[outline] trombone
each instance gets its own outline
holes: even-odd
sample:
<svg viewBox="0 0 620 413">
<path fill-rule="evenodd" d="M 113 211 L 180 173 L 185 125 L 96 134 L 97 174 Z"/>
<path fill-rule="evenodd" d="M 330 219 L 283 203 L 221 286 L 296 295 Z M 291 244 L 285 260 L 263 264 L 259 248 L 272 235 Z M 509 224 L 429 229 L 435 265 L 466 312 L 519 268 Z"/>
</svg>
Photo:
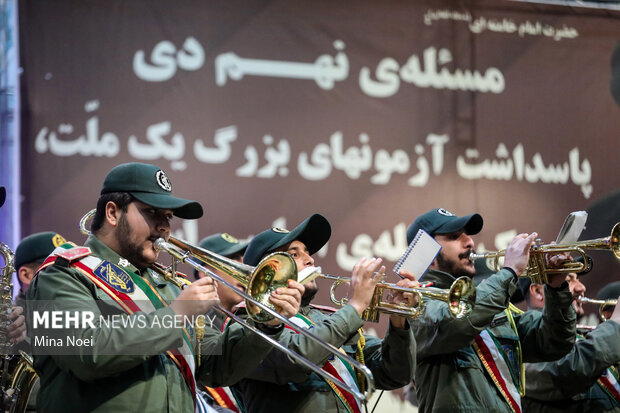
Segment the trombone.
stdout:
<svg viewBox="0 0 620 413">
<path fill-rule="evenodd" d="M 408 288 L 399 286 L 393 283 L 383 282 L 377 283 L 369 306 L 362 315 L 362 319 L 366 321 L 378 322 L 380 313 L 403 316 L 417 319 L 424 311 L 424 297 L 436 299 L 447 303 L 452 317 L 458 319 L 468 317 L 475 305 L 476 295 L 475 285 L 471 279 L 464 276 L 455 280 L 449 289 L 443 289 L 432 287 Z M 386 290 L 411 293 L 417 296 L 417 304 L 411 306 L 384 301 L 383 295 Z M 344 306 L 348 302 L 348 298 L 337 299 L 335 293 L 337 288 L 342 284 L 350 282 L 350 278 L 319 273 L 319 277 L 334 281 L 330 291 L 330 299 L 335 305 Z"/>
<path fill-rule="evenodd" d="M 604 300 L 592 299 L 584 296 L 580 296 L 576 299 L 581 303 L 587 303 L 591 304 L 600 305 L 599 312 L 599 317 L 602 322 L 607 321 L 603 313 L 607 310 L 607 307 L 616 307 L 618 299 L 610 299 Z"/>
<path fill-rule="evenodd" d="M 279 287 L 286 286 L 288 279 L 297 280 L 297 267 L 293 258 L 288 253 L 278 252 L 268 255 L 254 267 L 240 263 L 170 236 L 169 241 L 159 238 L 154 243 L 154 248 L 159 251 L 164 250 L 173 257 L 172 266 L 154 265 L 150 268 L 181 288 L 186 286 L 191 282 L 178 278 L 176 270 L 177 263 L 182 262 L 201 272 L 232 289 L 245 299 L 249 316 L 256 322 L 265 322 L 275 318 L 300 334 L 304 335 L 329 351 L 335 356 L 349 363 L 365 377 L 365 391 L 362 392 L 348 385 L 333 375 L 325 371 L 304 357 L 290 350 L 237 315 L 219 305 L 213 307 L 243 326 L 318 375 L 344 389 L 363 402 L 368 401 L 375 389 L 373 374 L 367 366 L 341 352 L 338 348 L 296 325 L 273 309 L 273 305 L 268 300 L 271 292 Z M 207 268 L 204 265 L 220 270 L 243 284 L 249 293 L 238 289 L 234 285 Z M 80 221 L 79 228 L 84 235 L 92 235 L 86 227 L 86 222 L 94 216 L 96 210 L 92 209 Z"/>
<path fill-rule="evenodd" d="M 584 250 L 611 250 L 616 258 L 620 260 L 620 221 L 612 229 L 610 236 L 591 240 L 581 241 L 570 244 L 544 244 L 538 243 L 532 246 L 530 250 L 530 256 L 528 265 L 524 273 L 519 275 L 519 277 L 526 277 L 531 279 L 532 283 L 539 284 L 547 283 L 549 274 L 580 272 L 588 270 L 588 257 Z M 546 254 L 550 254 L 566 253 L 575 253 L 583 258 L 583 262 L 571 261 L 565 262 L 560 268 L 549 268 L 546 262 Z M 477 259 L 487 259 L 492 261 L 491 269 L 498 271 L 501 269 L 500 258 L 505 256 L 505 250 L 494 252 L 489 252 L 480 254 L 472 253 L 469 258 L 471 262 Z"/>
</svg>

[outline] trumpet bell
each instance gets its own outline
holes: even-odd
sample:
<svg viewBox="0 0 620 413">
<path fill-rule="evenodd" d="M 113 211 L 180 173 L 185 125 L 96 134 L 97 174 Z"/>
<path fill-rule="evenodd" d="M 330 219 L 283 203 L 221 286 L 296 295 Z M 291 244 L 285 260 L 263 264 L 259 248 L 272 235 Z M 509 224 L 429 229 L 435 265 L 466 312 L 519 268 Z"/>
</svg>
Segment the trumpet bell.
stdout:
<svg viewBox="0 0 620 413">
<path fill-rule="evenodd" d="M 450 311 L 454 317 L 454 318 L 459 319 L 467 317 L 473 310 L 476 298 L 476 290 L 474 282 L 469 277 L 460 277 L 454 282 L 450 288 L 447 301 L 449 306 Z"/>
</svg>

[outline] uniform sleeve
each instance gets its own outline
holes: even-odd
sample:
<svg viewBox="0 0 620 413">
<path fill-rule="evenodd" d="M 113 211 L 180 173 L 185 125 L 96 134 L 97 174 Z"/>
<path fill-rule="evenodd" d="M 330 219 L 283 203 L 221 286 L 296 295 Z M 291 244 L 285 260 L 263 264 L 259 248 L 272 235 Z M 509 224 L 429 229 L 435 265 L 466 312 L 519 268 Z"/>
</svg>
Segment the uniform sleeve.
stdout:
<svg viewBox="0 0 620 413">
<path fill-rule="evenodd" d="M 390 324 L 383 340 L 370 335 L 366 336 L 366 344 L 364 349 L 365 363 L 369 368 L 373 374 L 375 380 L 376 388 L 384 390 L 391 390 L 403 387 L 410 383 L 413 379 L 415 371 L 416 361 L 416 341 L 414 337 L 412 329 L 408 326 L 404 329 L 393 328 Z"/>
<path fill-rule="evenodd" d="M 317 311 L 315 315 L 320 319 L 314 319 L 314 324 L 309 331 L 316 336 L 338 348 L 342 346 L 356 334 L 358 329 L 363 326 L 363 322 L 354 307 L 348 305 L 328 316 Z M 299 383 L 305 381 L 312 371 L 303 367 L 284 352 L 274 349 L 263 362 L 250 374 L 248 378 L 256 380 L 282 384 L 290 382 Z M 321 366 L 331 357 L 332 353 L 304 335 L 298 334 L 287 328 L 279 338 L 279 343 L 294 352 L 301 355 L 317 366 Z"/>
<path fill-rule="evenodd" d="M 222 333 L 212 328 L 207 327 L 204 338 L 201 342 L 201 352 L 200 365 L 197 371 L 197 378 L 202 384 L 212 387 L 230 386 L 247 376 L 263 361 L 271 351 L 278 351 L 264 338 L 237 323 L 232 323 Z M 277 341 L 285 328 L 277 328 L 263 329 L 261 333 Z M 253 321 L 249 320 L 248 324 L 260 329 Z"/>
<path fill-rule="evenodd" d="M 583 339 L 577 341 L 571 351 L 561 359 L 553 362 L 526 363 L 526 395 L 531 398 L 546 401 L 567 399 L 573 396 L 587 391 L 597 380 L 608 367 L 620 362 L 620 324 L 609 321 L 600 325 Z"/>
<path fill-rule="evenodd" d="M 153 319 L 164 320 L 173 320 L 175 313 L 171 308 L 165 307 L 148 314 L 138 312 L 131 315 L 123 313 L 110 302 L 105 303 L 97 300 L 97 287 L 77 270 L 57 265 L 52 265 L 37 275 L 28 290 L 27 315 L 29 335 L 33 343 L 33 354 L 50 355 L 61 370 L 67 371 L 84 381 L 90 381 L 119 374 L 140 364 L 152 356 L 180 346 L 183 339 L 183 329 L 164 325 L 160 323 L 153 323 Z M 37 320 L 34 316 L 39 316 L 47 309 L 66 312 L 92 315 L 93 323 L 70 323 L 69 328 L 41 330 L 41 319 Z M 41 336 L 41 331 L 52 332 L 60 338 L 89 339 L 92 345 L 72 346 L 63 346 L 62 351 L 46 346 L 37 348 L 36 336 Z M 110 320 L 108 309 L 116 312 L 112 318 L 115 322 L 106 324 L 98 321 L 104 314 L 103 310 L 107 311 L 103 319 Z"/>
<path fill-rule="evenodd" d="M 518 332 L 523 352 L 524 362 L 553 361 L 565 355 L 572 349 L 576 336 L 576 313 L 572 305 L 573 297 L 568 287 L 568 283 L 564 283 L 558 290 L 545 286 L 545 303 L 542 313 L 538 311 L 527 311 L 516 318 Z"/>
<path fill-rule="evenodd" d="M 438 354 L 448 354 L 472 344 L 475 337 L 482 331 L 489 326 L 495 315 L 503 311 L 507 308 L 511 294 L 515 291 L 516 287 L 515 277 L 511 271 L 504 269 L 484 280 L 476 288 L 476 300 L 474 308 L 469 317 L 458 319 L 452 317 L 446 303 L 438 300 L 430 299 L 425 299 L 425 307 L 421 315 L 416 319 L 410 321 L 417 344 L 417 356 L 418 360 Z"/>
</svg>

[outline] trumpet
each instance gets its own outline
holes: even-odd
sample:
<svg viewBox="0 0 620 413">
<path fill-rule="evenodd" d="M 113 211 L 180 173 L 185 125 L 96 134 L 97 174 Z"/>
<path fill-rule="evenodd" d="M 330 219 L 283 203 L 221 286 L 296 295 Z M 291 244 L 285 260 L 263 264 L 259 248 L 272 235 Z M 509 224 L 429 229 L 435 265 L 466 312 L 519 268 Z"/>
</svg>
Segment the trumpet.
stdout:
<svg viewBox="0 0 620 413">
<path fill-rule="evenodd" d="M 369 306 L 362 315 L 363 321 L 378 322 L 380 313 L 416 318 L 423 314 L 424 308 L 424 297 L 436 299 L 447 303 L 452 317 L 458 319 L 468 317 L 475 305 L 476 295 L 475 285 L 469 277 L 461 277 L 454 281 L 449 289 L 443 289 L 432 287 L 408 288 L 399 286 L 393 283 L 381 282 L 377 283 Z M 412 306 L 384 301 L 383 295 L 385 291 L 396 291 L 414 294 L 417 298 L 417 303 Z M 337 299 L 335 292 L 340 285 L 351 281 L 350 278 L 319 273 L 318 277 L 324 278 L 335 282 L 330 289 L 330 299 L 335 305 L 344 306 L 349 301 L 345 298 Z"/>
<path fill-rule="evenodd" d="M 600 300 L 594 299 L 589 298 L 584 296 L 580 296 L 576 299 L 581 303 L 586 303 L 591 304 L 600 305 L 599 312 L 599 317 L 602 322 L 607 321 L 604 315 L 604 311 L 606 311 L 608 307 L 615 307 L 617 304 L 617 299 Z"/>
<path fill-rule="evenodd" d="M 261 260 L 256 267 L 243 264 L 173 237 L 167 241 L 161 237 L 154 241 L 154 249 L 169 253 L 173 259 L 171 265 L 167 267 L 160 264 L 151 266 L 152 270 L 163 276 L 169 281 L 174 283 L 182 289 L 191 283 L 177 276 L 176 266 L 180 261 L 205 274 L 218 282 L 233 290 L 245 299 L 248 315 L 255 321 L 259 323 L 277 319 L 300 334 L 304 335 L 339 358 L 354 366 L 365 378 L 365 384 L 360 383 L 360 388 L 365 388 L 364 392 L 359 391 L 316 365 L 301 355 L 290 350 L 249 323 L 241 317 L 219 305 L 212 307 L 253 332 L 276 348 L 325 379 L 346 390 L 359 400 L 365 402 L 370 398 L 375 389 L 374 378 L 368 367 L 342 352 L 336 347 L 295 324 L 275 311 L 269 300 L 270 293 L 279 287 L 287 285 L 288 279 L 297 280 L 297 265 L 289 253 L 279 252 L 270 254 Z M 204 266 L 206 265 L 219 270 L 232 277 L 247 287 L 247 292 L 237 288 L 231 283 Z M 96 210 L 92 209 L 79 222 L 80 231 L 86 235 L 90 235 L 90 231 L 86 228 L 86 224 L 94 215 Z"/>
<path fill-rule="evenodd" d="M 567 274 L 573 272 L 581 272 L 587 270 L 589 261 L 585 250 L 611 250 L 616 259 L 620 259 L 620 221 L 612 229 L 610 236 L 591 240 L 581 241 L 570 244 L 541 244 L 539 240 L 530 248 L 530 256 L 528 265 L 524 273 L 519 275 L 519 277 L 526 277 L 531 279 L 532 283 L 538 284 L 547 283 L 549 275 L 562 273 Z M 546 254 L 558 254 L 560 253 L 574 253 L 582 257 L 582 262 L 572 261 L 565 262 L 560 268 L 549 268 L 546 259 Z M 487 259 L 492 261 L 491 269 L 498 271 L 501 269 L 500 258 L 505 257 L 505 250 L 501 250 L 496 252 L 489 252 L 480 254 L 472 253 L 469 258 L 471 262 L 478 259 Z"/>
</svg>

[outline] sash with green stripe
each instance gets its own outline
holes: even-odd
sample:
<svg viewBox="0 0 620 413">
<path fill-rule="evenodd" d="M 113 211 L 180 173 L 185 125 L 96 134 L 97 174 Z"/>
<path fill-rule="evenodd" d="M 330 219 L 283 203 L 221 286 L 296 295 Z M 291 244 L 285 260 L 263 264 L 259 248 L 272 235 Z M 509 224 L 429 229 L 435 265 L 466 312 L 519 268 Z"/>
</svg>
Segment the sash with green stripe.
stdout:
<svg viewBox="0 0 620 413">
<path fill-rule="evenodd" d="M 606 393 L 611 397 L 620 405 L 620 388 L 618 371 L 616 367 L 611 366 L 601 375 L 597 381 L 597 384 L 601 386 Z"/>
<path fill-rule="evenodd" d="M 515 383 L 510 367 L 506 361 L 502 348 L 495 340 L 488 330 L 483 330 L 479 335 L 475 337 L 473 347 L 489 375 L 499 391 L 513 412 L 517 413 L 521 413 L 521 402 L 519 390 Z"/>
<path fill-rule="evenodd" d="M 44 262 L 38 271 L 54 263 L 58 257 L 71 260 L 73 256 L 78 257 L 68 264 L 72 267 L 78 269 L 98 287 L 114 300 L 124 311 L 131 315 L 137 312 L 151 313 L 167 306 L 166 301 L 146 279 L 130 271 L 121 268 L 109 262 L 90 255 L 90 249 L 83 247 L 72 248 L 71 244 L 64 244 L 56 249 Z M 196 384 L 194 379 L 195 361 L 189 332 L 183 327 L 183 342 L 181 347 L 165 352 L 179 369 L 189 389 L 196 407 Z M 133 288 L 132 283 L 139 288 Z"/>
<path fill-rule="evenodd" d="M 332 356 L 332 359 L 327 361 L 322 367 L 323 370 L 337 378 L 348 385 L 352 388 L 359 388 L 353 366 L 338 357 Z M 330 387 L 350 413 L 361 413 L 361 406 L 358 400 L 349 392 L 338 386 L 330 380 L 325 380 Z M 315 324 L 308 318 L 299 313 L 289 320 L 301 328 L 309 328 Z M 286 327 L 295 332 L 294 328 Z"/>
</svg>

